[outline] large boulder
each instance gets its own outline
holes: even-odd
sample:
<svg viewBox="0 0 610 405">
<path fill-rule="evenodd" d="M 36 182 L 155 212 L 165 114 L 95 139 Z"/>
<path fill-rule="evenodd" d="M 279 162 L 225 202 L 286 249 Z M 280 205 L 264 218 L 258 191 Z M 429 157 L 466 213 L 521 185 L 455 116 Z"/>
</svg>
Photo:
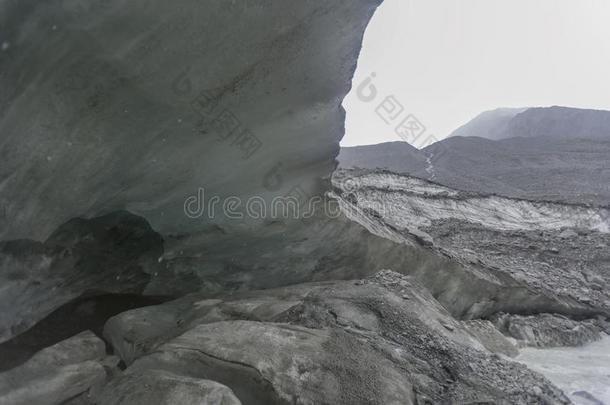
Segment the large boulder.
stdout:
<svg viewBox="0 0 610 405">
<path fill-rule="evenodd" d="M 158 370 L 148 370 L 142 373 L 134 372 L 126 373 L 114 380 L 105 387 L 100 396 L 96 399 L 95 403 L 101 405 L 148 405 L 152 404 L 159 405 L 242 405 L 229 388 L 213 381 L 187 377 Z"/>
<path fill-rule="evenodd" d="M 297 326 L 246 321 L 231 321 L 200 325 L 158 348 L 154 353 L 139 360 L 132 366 L 131 370 L 144 370 L 158 368 L 217 380 L 231 386 L 244 403 L 261 405 L 286 403 L 307 404 L 335 403 L 339 404 L 358 403 L 405 405 L 413 404 L 413 393 L 409 381 L 399 368 L 386 358 L 379 357 L 371 347 L 359 341 L 356 336 L 335 331 L 311 329 Z"/>
<path fill-rule="evenodd" d="M 84 332 L 67 340 L 40 351 L 24 364 L 7 372 L 0 374 L 0 403 L 7 405 L 51 405 L 60 404 L 87 391 L 91 388 L 103 384 L 106 377 L 106 373 L 102 361 L 106 355 L 104 342 L 90 332 Z"/>
<path fill-rule="evenodd" d="M 568 403 L 564 395 L 541 376 L 516 363 L 508 362 L 489 352 L 461 322 L 454 319 L 415 279 L 389 271 L 384 271 L 364 280 L 310 283 L 269 290 L 236 293 L 211 299 L 202 294 L 195 294 L 157 306 L 133 310 L 109 319 L 104 334 L 128 366 L 126 373 L 144 373 L 157 370 L 198 379 L 210 379 L 228 386 L 244 404 L 311 404 L 326 403 L 349 404 L 469 403 L 482 402 L 507 403 Z"/>
</svg>

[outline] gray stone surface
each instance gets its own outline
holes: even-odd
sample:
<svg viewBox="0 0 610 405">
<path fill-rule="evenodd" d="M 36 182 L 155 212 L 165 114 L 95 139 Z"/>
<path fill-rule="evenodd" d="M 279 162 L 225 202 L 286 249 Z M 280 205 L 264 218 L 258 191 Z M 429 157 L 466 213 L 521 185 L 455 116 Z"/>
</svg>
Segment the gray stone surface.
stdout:
<svg viewBox="0 0 610 405">
<path fill-rule="evenodd" d="M 233 387 L 244 403 L 259 404 L 293 403 L 302 404 L 337 403 L 353 403 L 364 402 L 386 404 L 410 404 L 412 396 L 411 386 L 405 375 L 387 359 L 377 356 L 374 351 L 359 343 L 354 336 L 326 330 L 312 329 L 296 326 L 246 321 L 232 321 L 200 325 L 158 348 L 154 353 L 139 360 L 132 366 L 133 370 L 145 369 L 157 367 L 194 375 L 209 376 Z M 351 354 L 347 354 L 346 348 L 354 348 Z M 358 361 L 369 360 L 364 364 L 357 365 Z"/>
<path fill-rule="evenodd" d="M 242 403 L 257 404 L 297 403 L 380 404 L 437 403 L 461 403 L 493 401 L 500 403 L 535 403 L 547 400 L 556 403 L 567 403 L 563 394 L 539 376 L 523 367 L 491 355 L 461 323 L 457 321 L 414 279 L 389 271 L 383 272 L 364 280 L 304 284 L 272 290 L 245 292 L 211 300 L 196 294 L 159 306 L 130 311 L 108 321 L 105 335 L 110 338 L 117 351 L 127 361 L 134 360 L 126 373 L 143 373 L 149 370 L 161 370 L 190 377 L 215 380 L 231 388 Z"/>
<path fill-rule="evenodd" d="M 498 328 L 507 335 L 513 337 L 521 346 L 542 347 L 581 346 L 601 339 L 602 335 L 600 327 L 592 320 L 582 322 L 578 322 L 568 318 L 551 314 L 543 314 L 531 316 L 524 316 L 503 314 L 499 314 L 495 319 L 495 323 Z"/>
<path fill-rule="evenodd" d="M 397 240 L 414 240 L 439 255 L 451 258 L 451 271 L 440 266 L 431 273 L 420 268 L 400 270 L 415 275 L 456 316 L 462 318 L 485 318 L 500 312 L 519 314 L 528 313 L 556 313 L 580 319 L 594 318 L 598 315 L 610 317 L 610 290 L 606 288 L 610 279 L 610 251 L 596 248 L 600 243 L 607 244 L 610 240 L 606 209 L 544 202 L 536 202 L 465 192 L 415 178 L 386 171 L 353 170 L 337 172 L 333 179 L 337 196 L 344 202 L 344 212 L 351 212 L 351 218 L 378 235 Z M 357 189 L 349 190 L 344 187 L 351 182 L 358 184 Z M 572 229 L 577 235 L 566 238 L 566 229 Z"/>
<path fill-rule="evenodd" d="M 230 405 L 238 405 L 242 404 L 235 396 L 231 390 L 225 386 L 212 381 L 187 377 L 158 370 L 147 370 L 143 372 L 128 372 L 114 380 L 106 386 L 101 394 L 94 400 L 97 405 Z"/>
<path fill-rule="evenodd" d="M 107 375 L 101 362 L 105 355 L 105 343 L 90 332 L 84 332 L 78 335 L 43 350 L 35 355 L 23 365 L 9 371 L 0 374 L 0 403 L 8 405 L 51 405 L 60 404 L 87 391 L 94 386 L 103 384 Z"/>
<path fill-rule="evenodd" d="M 527 272 L 494 256 L 491 247 L 479 248 L 489 235 L 536 241 L 534 232 L 560 232 L 542 218 L 501 216 L 503 204 L 480 205 L 474 231 L 456 241 L 441 233 L 456 228 L 455 211 L 440 225 L 428 210 L 390 218 L 370 207 L 360 211 L 339 184 L 330 195 L 343 210 L 333 219 L 316 210 L 314 217 L 295 221 L 209 217 L 203 203 L 213 197 L 270 198 L 295 193 L 305 198 L 327 192 L 345 122 L 341 102 L 349 89 L 365 27 L 381 0 L 238 0 L 185 0 L 178 5 L 160 0 L 24 1 L 0 1 L 0 35 L 11 45 L 0 53 L 0 240 L 0 269 L 0 341 L 23 332 L 56 308 L 82 294 L 125 293 L 184 296 L 173 302 L 123 313 L 107 321 L 104 335 L 128 369 L 114 357 L 105 357 L 103 342 L 88 332 L 44 350 L 19 367 L 0 375 L 1 404 L 113 405 L 139 403 L 300 404 L 553 403 L 568 403 L 566 396 L 540 375 L 490 352 L 511 353 L 509 345 L 486 323 L 465 323 L 460 320 L 490 316 L 500 311 L 522 313 L 546 310 L 576 317 L 608 315 L 607 272 L 589 269 L 567 270 L 566 247 L 593 246 L 601 263 L 609 241 L 597 235 L 591 224 L 605 219 L 586 215 L 591 209 L 577 206 L 587 234 L 563 232 L 548 246 L 533 245 L 539 257 L 563 270 L 545 279 L 540 266 L 526 256 Z M 420 184 L 419 198 L 428 203 L 458 202 L 454 191 Z M 390 204 L 400 192 L 387 174 L 368 190 Z M 433 165 L 431 149 L 415 160 L 428 174 L 442 176 Z M 605 153 L 600 142 L 589 142 L 584 152 L 568 151 L 577 163 L 583 153 Z M 413 218 L 428 221 L 424 226 L 408 226 Z M 559 215 L 558 223 L 569 222 L 574 215 Z M 232 128 L 218 124 L 229 116 Z M 204 201 L 192 200 L 202 188 Z"/>
<path fill-rule="evenodd" d="M 485 320 L 472 320 L 466 321 L 464 323 L 469 332 L 479 340 L 483 346 L 491 352 L 503 354 L 510 357 L 514 357 L 518 355 L 519 351 L 516 345 L 500 332 L 491 321 Z"/>
</svg>

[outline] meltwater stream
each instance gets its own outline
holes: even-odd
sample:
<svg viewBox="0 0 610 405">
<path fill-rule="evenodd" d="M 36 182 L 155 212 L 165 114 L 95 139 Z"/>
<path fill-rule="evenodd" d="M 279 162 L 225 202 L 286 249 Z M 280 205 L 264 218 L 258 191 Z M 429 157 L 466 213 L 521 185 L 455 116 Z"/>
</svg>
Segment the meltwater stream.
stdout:
<svg viewBox="0 0 610 405">
<path fill-rule="evenodd" d="M 610 405 L 610 336 L 606 336 L 601 340 L 581 347 L 569 348 L 536 349 L 532 348 L 523 349 L 516 360 L 523 363 L 532 369 L 539 372 L 564 391 L 575 404 L 590 405 Z"/>
</svg>

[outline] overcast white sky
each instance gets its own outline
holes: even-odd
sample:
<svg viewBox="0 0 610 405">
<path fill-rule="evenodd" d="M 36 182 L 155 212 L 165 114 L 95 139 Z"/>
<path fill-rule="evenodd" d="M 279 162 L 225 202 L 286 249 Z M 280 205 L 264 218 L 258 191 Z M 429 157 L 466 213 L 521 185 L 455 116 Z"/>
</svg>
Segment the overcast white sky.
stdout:
<svg viewBox="0 0 610 405">
<path fill-rule="evenodd" d="M 610 109 L 610 0 L 385 0 L 367 30 L 353 89 L 344 104 L 347 111 L 346 135 L 342 142 L 343 146 L 370 144 L 399 140 L 393 130 L 405 115 L 412 114 L 426 127 L 427 133 L 442 138 L 483 111 L 500 107 L 517 107 L 561 105 L 586 108 Z M 374 112 L 378 104 L 391 94 L 404 108 L 403 114 L 388 124 Z M 356 95 L 358 86 L 372 73 L 377 74 L 371 83 L 378 90 L 374 101 L 366 102 Z"/>
</svg>

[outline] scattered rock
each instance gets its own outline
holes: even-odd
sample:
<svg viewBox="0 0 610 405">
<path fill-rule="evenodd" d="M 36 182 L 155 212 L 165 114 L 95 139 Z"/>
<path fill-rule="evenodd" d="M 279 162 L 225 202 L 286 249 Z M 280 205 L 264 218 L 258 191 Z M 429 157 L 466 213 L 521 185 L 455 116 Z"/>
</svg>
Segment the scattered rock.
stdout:
<svg viewBox="0 0 610 405">
<path fill-rule="evenodd" d="M 450 331 L 454 331 L 456 329 L 453 326 L 447 323 L 441 323 L 442 326 L 446 329 Z"/>
<path fill-rule="evenodd" d="M 586 296 L 582 295 L 576 298 L 584 304 L 590 304 L 594 301 L 593 300 L 590 296 Z"/>
<path fill-rule="evenodd" d="M 568 239 L 575 238 L 579 236 L 579 234 L 572 229 L 565 229 L 559 233 L 559 237 L 562 239 Z"/>
<path fill-rule="evenodd" d="M 604 279 L 600 274 L 596 274 L 591 272 L 585 272 L 584 275 L 586 280 L 590 283 L 598 284 L 601 285 L 605 284 L 605 280 Z"/>
</svg>

